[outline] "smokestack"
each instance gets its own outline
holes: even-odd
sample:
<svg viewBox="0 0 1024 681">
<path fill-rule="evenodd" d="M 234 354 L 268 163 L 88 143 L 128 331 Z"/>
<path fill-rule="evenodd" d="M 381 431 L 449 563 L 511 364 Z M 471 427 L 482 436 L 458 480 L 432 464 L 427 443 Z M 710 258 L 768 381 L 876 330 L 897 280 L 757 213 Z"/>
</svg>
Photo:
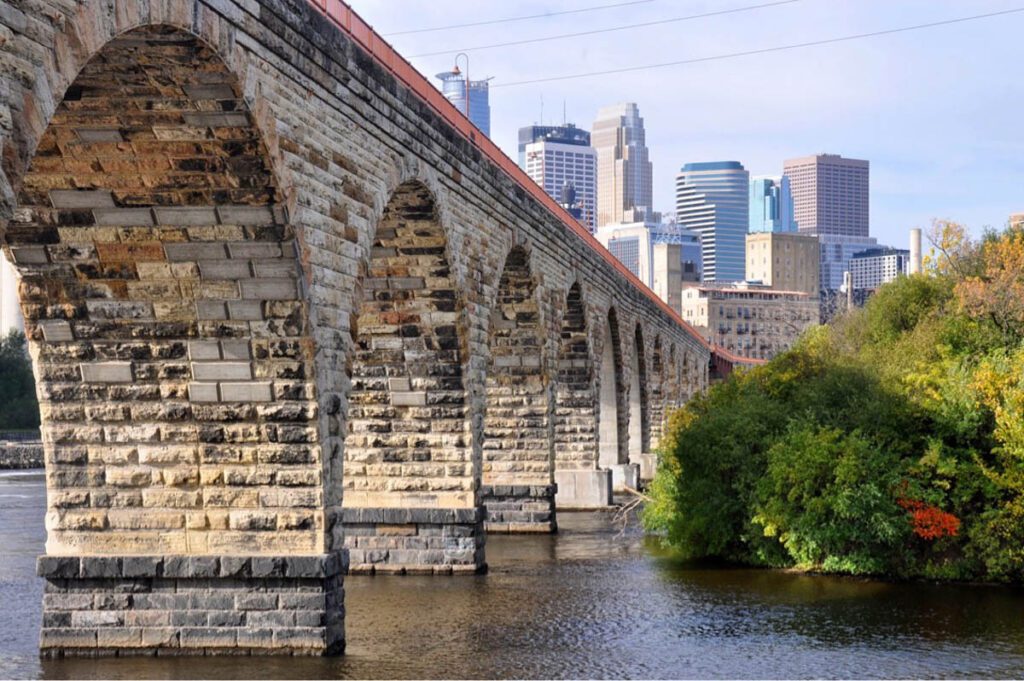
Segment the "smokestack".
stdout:
<svg viewBox="0 0 1024 681">
<path fill-rule="evenodd" d="M 915 228 L 910 230 L 910 248 L 909 275 L 919 274 L 922 270 L 922 247 L 921 240 L 922 234 L 920 228 Z"/>
</svg>

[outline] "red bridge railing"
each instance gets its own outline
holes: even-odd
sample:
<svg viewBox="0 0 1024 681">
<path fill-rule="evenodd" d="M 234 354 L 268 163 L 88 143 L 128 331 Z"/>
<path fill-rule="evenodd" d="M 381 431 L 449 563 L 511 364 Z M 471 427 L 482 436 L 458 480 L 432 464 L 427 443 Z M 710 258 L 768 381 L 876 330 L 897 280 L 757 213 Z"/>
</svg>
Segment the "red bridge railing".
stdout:
<svg viewBox="0 0 1024 681">
<path fill-rule="evenodd" d="M 758 364 L 764 361 L 740 357 L 710 344 L 674 310 L 645 285 L 627 268 L 595 239 L 592 234 L 540 187 L 492 141 L 474 126 L 466 116 L 453 105 L 415 68 L 342 0 L 307 0 L 394 76 L 434 110 L 441 117 L 535 199 L 543 205 L 629 282 L 638 289 L 704 347 L 724 357 L 733 364 Z"/>
</svg>

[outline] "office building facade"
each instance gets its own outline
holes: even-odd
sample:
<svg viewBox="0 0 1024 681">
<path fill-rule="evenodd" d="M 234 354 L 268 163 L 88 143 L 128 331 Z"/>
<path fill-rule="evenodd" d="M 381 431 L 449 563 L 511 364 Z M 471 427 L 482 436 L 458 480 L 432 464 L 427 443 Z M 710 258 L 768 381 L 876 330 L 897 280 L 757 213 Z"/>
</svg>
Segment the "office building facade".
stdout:
<svg viewBox="0 0 1024 681">
<path fill-rule="evenodd" d="M 639 222 L 604 225 L 597 230 L 594 237 L 639 279 L 675 310 L 679 310 L 681 290 L 684 281 L 691 281 L 696 277 L 692 246 L 696 236 L 676 224 L 661 224 Z"/>
<path fill-rule="evenodd" d="M 764 232 L 746 235 L 746 280 L 760 283 L 775 289 L 804 292 L 813 297 L 817 297 L 820 290 L 820 254 L 818 237 L 790 232 Z"/>
<path fill-rule="evenodd" d="M 869 237 L 869 162 L 865 160 L 851 159 L 828 153 L 784 161 L 784 177 L 788 178 L 793 200 L 793 213 L 800 233 L 861 238 Z"/>
<path fill-rule="evenodd" d="M 820 286 L 822 290 L 839 290 L 843 285 L 843 276 L 850 268 L 850 262 L 854 255 L 863 251 L 878 247 L 877 239 L 870 237 L 855 237 L 828 235 L 818 235 L 820 258 Z"/>
<path fill-rule="evenodd" d="M 793 216 L 793 200 L 788 176 L 779 177 L 754 177 L 750 183 L 749 212 L 749 223 L 748 232 L 753 233 L 776 232 L 784 233 L 797 231 L 797 224 Z"/>
<path fill-rule="evenodd" d="M 819 300 L 805 292 L 779 290 L 745 282 L 728 284 L 706 284 L 682 287 L 681 316 L 711 343 L 741 356 L 758 359 L 768 359 L 790 348 L 804 331 L 819 322 Z"/>
<path fill-rule="evenodd" d="M 577 146 L 591 146 L 591 136 L 589 131 L 577 127 L 573 124 L 568 123 L 563 125 L 535 125 L 520 127 L 518 131 L 518 162 L 521 169 L 526 170 L 526 145 L 543 140 L 547 140 L 556 143 Z"/>
<path fill-rule="evenodd" d="M 466 114 L 468 96 L 468 118 L 479 130 L 489 137 L 490 131 L 489 79 L 479 80 L 468 80 L 456 66 L 452 71 L 439 73 L 435 75 L 441 82 L 441 92 L 459 111 Z"/>
<path fill-rule="evenodd" d="M 568 201 L 573 205 L 567 206 L 571 212 L 578 210 L 580 220 L 592 233 L 596 227 L 596 190 L 597 156 L 595 150 L 589 146 L 556 142 L 549 137 L 525 145 L 525 172 L 551 196 L 561 203 Z"/>
<path fill-rule="evenodd" d="M 652 185 L 653 170 L 645 140 L 644 122 L 635 103 L 625 103 L 601 108 L 594 123 L 591 135 L 591 143 L 597 153 L 597 227 L 608 224 L 656 220 L 652 207 L 653 200 Z"/>
<path fill-rule="evenodd" d="M 908 273 L 911 255 L 909 250 L 890 248 L 877 248 L 860 252 L 853 255 L 850 261 L 850 268 L 852 287 L 856 290 L 863 290 L 872 291 L 889 282 L 893 281 L 898 277 Z"/>
<path fill-rule="evenodd" d="M 701 240 L 702 256 L 702 282 L 722 282 L 739 281 L 745 279 L 745 243 L 749 222 L 749 174 L 738 161 L 687 163 L 676 177 L 676 218 L 680 225 L 698 234 Z"/>
</svg>

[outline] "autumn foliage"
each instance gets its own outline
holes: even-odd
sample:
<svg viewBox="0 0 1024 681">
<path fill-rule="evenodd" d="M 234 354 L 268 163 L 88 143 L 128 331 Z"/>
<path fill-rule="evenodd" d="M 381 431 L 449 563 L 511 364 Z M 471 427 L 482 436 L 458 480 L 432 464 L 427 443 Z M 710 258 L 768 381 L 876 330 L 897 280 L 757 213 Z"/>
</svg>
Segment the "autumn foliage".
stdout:
<svg viewBox="0 0 1024 681">
<path fill-rule="evenodd" d="M 960 520 L 952 514 L 918 500 L 908 499 L 897 499 L 897 504 L 908 512 L 913 532 L 922 539 L 932 540 L 944 537 L 952 537 L 957 535 L 960 525 Z"/>
</svg>

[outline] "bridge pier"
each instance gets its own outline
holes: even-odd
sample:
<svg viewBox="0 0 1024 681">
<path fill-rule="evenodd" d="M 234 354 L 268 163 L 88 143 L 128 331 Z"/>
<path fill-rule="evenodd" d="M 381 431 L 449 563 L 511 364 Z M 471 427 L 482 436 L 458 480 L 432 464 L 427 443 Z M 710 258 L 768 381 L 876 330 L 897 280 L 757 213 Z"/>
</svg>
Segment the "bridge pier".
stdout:
<svg viewBox="0 0 1024 681">
<path fill-rule="evenodd" d="M 345 542 L 350 560 L 349 572 L 355 574 L 471 574 L 485 570 L 483 513 L 480 508 L 455 509 L 403 508 L 347 508 L 342 512 L 345 529 Z"/>
<path fill-rule="evenodd" d="M 38 562 L 38 575 L 46 579 L 40 647 L 43 657 L 234 654 L 276 654 L 309 655 L 338 654 L 344 652 L 343 553 L 308 556 L 103 556 L 42 556 Z"/>
</svg>

